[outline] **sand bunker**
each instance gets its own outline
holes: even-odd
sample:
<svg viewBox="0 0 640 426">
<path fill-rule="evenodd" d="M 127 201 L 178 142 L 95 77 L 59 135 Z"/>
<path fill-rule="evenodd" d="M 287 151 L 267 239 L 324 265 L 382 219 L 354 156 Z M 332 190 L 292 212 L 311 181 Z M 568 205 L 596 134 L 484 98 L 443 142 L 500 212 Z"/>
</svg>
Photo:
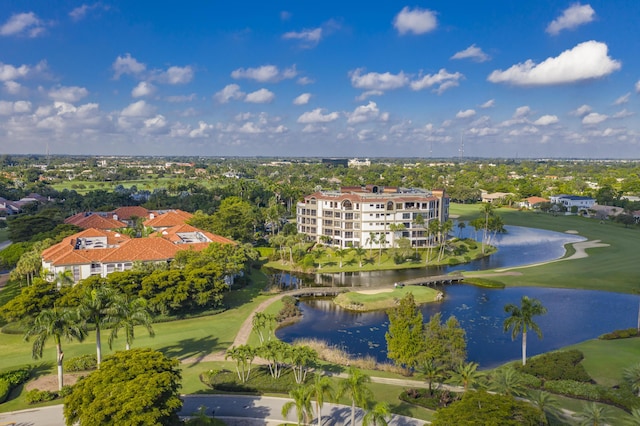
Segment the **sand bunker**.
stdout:
<svg viewBox="0 0 640 426">
<path fill-rule="evenodd" d="M 579 234 L 579 232 L 575 230 L 566 230 L 565 233 L 570 234 Z"/>
<path fill-rule="evenodd" d="M 591 248 L 608 247 L 610 244 L 601 243 L 600 240 L 594 240 L 590 241 L 585 241 L 572 244 L 575 250 L 575 253 L 569 257 L 565 259 L 559 259 L 562 260 L 566 260 L 583 258 L 588 257 L 588 255 L 585 250 Z"/>
<path fill-rule="evenodd" d="M 391 292 L 394 290 L 392 289 L 387 288 L 383 288 L 381 289 L 361 290 L 360 290 L 355 293 L 371 295 L 373 294 L 386 293 Z"/>
</svg>

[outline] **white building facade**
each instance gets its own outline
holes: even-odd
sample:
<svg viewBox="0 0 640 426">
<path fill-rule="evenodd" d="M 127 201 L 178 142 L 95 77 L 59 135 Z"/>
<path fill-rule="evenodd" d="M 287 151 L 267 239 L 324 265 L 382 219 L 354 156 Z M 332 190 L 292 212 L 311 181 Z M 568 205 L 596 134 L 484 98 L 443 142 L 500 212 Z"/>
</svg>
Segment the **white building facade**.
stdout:
<svg viewBox="0 0 640 426">
<path fill-rule="evenodd" d="M 364 187 L 345 187 L 338 191 L 319 191 L 305 197 L 304 201 L 297 203 L 297 230 L 315 241 L 342 248 L 352 247 L 377 248 L 393 247 L 397 238 L 408 238 L 412 247 L 426 247 L 435 243 L 437 235 L 429 235 L 428 228 L 430 221 L 439 220 L 441 224 L 449 219 L 449 198 L 443 190 L 428 191 L 423 189 L 387 187 L 371 185 Z M 418 215 L 422 217 L 424 224 L 419 224 Z"/>
</svg>

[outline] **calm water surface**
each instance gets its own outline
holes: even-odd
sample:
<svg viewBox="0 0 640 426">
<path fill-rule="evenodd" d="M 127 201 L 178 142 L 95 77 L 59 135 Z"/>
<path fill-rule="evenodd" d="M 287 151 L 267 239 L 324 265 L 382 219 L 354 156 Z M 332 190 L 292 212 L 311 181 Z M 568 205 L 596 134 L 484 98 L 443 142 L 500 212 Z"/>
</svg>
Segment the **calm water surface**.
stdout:
<svg viewBox="0 0 640 426">
<path fill-rule="evenodd" d="M 636 326 L 639 296 L 594 291 L 539 288 L 484 289 L 471 286 L 455 285 L 446 287 L 446 299 L 441 303 L 424 305 L 421 309 L 426 322 L 435 312 L 441 312 L 444 320 L 452 315 L 456 316 L 467 333 L 468 359 L 479 363 L 482 368 L 489 368 L 521 357 L 521 340 L 512 341 L 509 333 L 503 333 L 504 305 L 508 303 L 519 304 L 523 295 L 539 299 L 548 310 L 548 314 L 535 318 L 544 333 L 542 341 L 533 332 L 527 337 L 528 355 L 534 355 L 593 338 L 616 329 Z M 507 226 L 508 233 L 497 236 L 492 244 L 498 246 L 498 252 L 486 259 L 451 268 L 392 271 L 361 274 L 316 275 L 315 283 L 369 287 L 427 275 L 436 275 L 457 270 L 475 270 L 510 267 L 556 259 L 564 254 L 564 244 L 585 240 L 579 236 L 529 228 Z M 384 336 L 387 330 L 388 318 L 385 312 L 357 313 L 344 310 L 328 300 L 309 300 L 300 302 L 304 317 L 300 322 L 278 330 L 277 334 L 280 339 L 289 342 L 301 337 L 315 337 L 342 348 L 354 355 L 371 355 L 382 361 L 386 360 L 386 342 Z M 465 229 L 466 236 L 474 237 L 473 230 Z"/>
</svg>

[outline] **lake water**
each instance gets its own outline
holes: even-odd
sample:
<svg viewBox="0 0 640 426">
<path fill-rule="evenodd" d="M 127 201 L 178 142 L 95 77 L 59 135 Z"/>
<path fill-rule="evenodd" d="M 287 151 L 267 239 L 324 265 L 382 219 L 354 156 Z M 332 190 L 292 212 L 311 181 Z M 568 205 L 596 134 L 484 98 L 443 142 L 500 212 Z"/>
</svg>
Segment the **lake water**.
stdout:
<svg viewBox="0 0 640 426">
<path fill-rule="evenodd" d="M 521 340 L 512 341 L 509 333 L 503 333 L 504 305 L 508 303 L 519 304 L 523 295 L 539 299 L 549 312 L 535 319 L 545 335 L 541 341 L 530 331 L 528 338 L 528 355 L 538 354 L 593 338 L 615 329 L 634 327 L 637 321 L 639 296 L 595 291 L 521 287 L 501 289 L 485 289 L 472 286 L 454 285 L 445 288 L 446 296 L 443 302 L 420 307 L 426 322 L 435 312 L 441 312 L 444 320 L 454 314 L 467 333 L 468 360 L 478 362 L 482 368 L 489 368 L 521 357 Z M 343 274 L 327 275 L 314 281 L 326 284 L 329 278 L 333 284 L 365 287 L 400 281 L 421 276 L 442 274 L 456 270 L 475 270 L 516 266 L 556 259 L 564 254 L 563 244 L 585 240 L 579 236 L 535 229 L 509 226 L 507 234 L 498 235 L 492 244 L 498 246 L 498 252 L 487 259 L 451 268 L 380 272 L 364 274 Z M 382 362 L 387 360 L 385 334 L 389 323 L 385 312 L 357 313 L 344 310 L 328 300 L 305 300 L 300 305 L 304 316 L 301 321 L 277 331 L 277 337 L 288 342 L 303 337 L 312 337 L 326 341 L 356 355 L 372 355 Z"/>
</svg>

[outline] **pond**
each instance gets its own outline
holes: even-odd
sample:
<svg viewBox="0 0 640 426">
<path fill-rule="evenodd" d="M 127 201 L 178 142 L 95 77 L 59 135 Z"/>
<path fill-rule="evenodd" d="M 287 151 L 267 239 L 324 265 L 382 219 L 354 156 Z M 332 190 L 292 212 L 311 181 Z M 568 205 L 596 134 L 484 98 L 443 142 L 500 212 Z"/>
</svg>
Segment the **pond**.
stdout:
<svg viewBox="0 0 640 426">
<path fill-rule="evenodd" d="M 528 333 L 528 355 L 534 355 L 593 338 L 615 329 L 634 327 L 637 319 L 638 297 L 624 294 L 581 290 L 533 288 L 484 289 L 460 284 L 442 289 L 447 295 L 442 303 L 424 305 L 421 309 L 426 322 L 435 312 L 441 312 L 444 320 L 452 315 L 456 316 L 467 333 L 468 359 L 479 363 L 482 368 L 489 368 L 521 357 L 521 340 L 511 341 L 510 333 L 503 333 L 504 305 L 508 303 L 519 304 L 523 295 L 540 299 L 549 314 L 535 318 L 545 335 L 540 341 L 534 333 Z M 367 287 L 393 283 L 427 275 L 437 275 L 458 270 L 478 270 L 510 267 L 547 261 L 561 257 L 565 253 L 564 244 L 586 240 L 577 235 L 507 225 L 507 233 L 497 235 L 492 243 L 499 251 L 487 258 L 452 267 L 344 274 L 318 274 L 313 278 L 303 278 L 295 284 Z M 277 337 L 288 342 L 303 337 L 312 337 L 326 341 L 358 356 L 369 354 L 381 361 L 387 360 L 385 334 L 389 323 L 385 312 L 357 313 L 344 310 L 328 300 L 307 300 L 300 302 L 304 317 L 300 322 L 278 330 Z M 466 227 L 462 237 L 475 237 L 473 229 Z"/>
<path fill-rule="evenodd" d="M 541 341 L 534 333 L 528 332 L 527 351 L 529 356 L 542 353 L 593 338 L 615 329 L 635 327 L 638 313 L 638 296 L 596 291 L 561 289 L 519 287 L 501 289 L 488 289 L 462 285 L 455 285 L 446 287 L 446 299 L 440 303 L 423 305 L 421 309 L 425 322 L 436 312 L 441 312 L 443 321 L 454 314 L 467 333 L 468 360 L 478 362 L 482 368 L 490 368 L 521 357 L 521 337 L 512 342 L 511 333 L 503 333 L 504 305 L 508 303 L 519 304 L 523 295 L 539 299 L 548 310 L 548 314 L 534 318 L 544 334 Z M 387 360 L 385 335 L 388 325 L 388 318 L 385 312 L 358 313 L 347 311 L 337 306 L 330 300 L 303 300 L 300 304 L 304 317 L 299 322 L 278 330 L 277 337 L 288 343 L 303 337 L 312 337 L 326 341 L 356 356 L 372 355 L 382 362 Z"/>
<path fill-rule="evenodd" d="M 538 229 L 514 226 L 505 226 L 507 232 L 503 234 L 497 234 L 492 240 L 491 244 L 497 247 L 498 251 L 490 256 L 467 263 L 454 266 L 431 267 L 386 271 L 360 272 L 321 274 L 297 274 L 293 279 L 286 273 L 279 277 L 285 285 L 293 284 L 295 286 L 304 285 L 349 286 L 364 287 L 377 286 L 399 282 L 421 277 L 446 274 L 455 271 L 471 271 L 511 267 L 548 261 L 562 257 L 565 252 L 564 245 L 586 240 L 582 236 Z M 472 227 L 467 226 L 459 236 L 456 230 L 455 235 L 464 238 L 473 238 L 480 237 L 481 231 L 477 236 Z"/>
</svg>

